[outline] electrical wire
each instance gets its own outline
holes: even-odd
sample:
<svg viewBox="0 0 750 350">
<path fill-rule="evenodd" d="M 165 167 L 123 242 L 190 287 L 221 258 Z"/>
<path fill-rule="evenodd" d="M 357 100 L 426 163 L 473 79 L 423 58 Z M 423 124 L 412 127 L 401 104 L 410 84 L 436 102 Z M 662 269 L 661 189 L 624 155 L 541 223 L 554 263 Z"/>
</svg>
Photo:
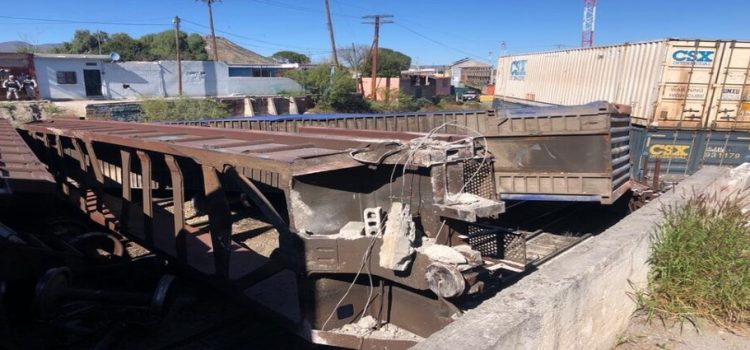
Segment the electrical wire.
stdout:
<svg viewBox="0 0 750 350">
<path fill-rule="evenodd" d="M 237 38 L 258 42 L 274 46 L 277 48 L 287 48 L 285 49 L 293 48 L 308 51 L 306 52 L 325 53 L 329 53 L 332 51 L 328 49 L 318 48 L 312 48 L 292 45 L 280 44 L 276 42 L 267 41 L 246 36 L 230 32 L 224 30 L 216 29 L 215 31 L 223 34 Z M 188 19 L 181 19 L 185 22 L 198 27 L 209 29 L 210 27 Z M 263 47 L 257 44 L 252 44 L 258 47 Z M 264 47 L 265 48 L 271 48 L 269 47 Z"/>
<path fill-rule="evenodd" d="M 297 5 L 278 1 L 266 0 L 250 0 L 257 3 L 289 9 L 303 12 L 308 13 L 312 11 L 322 13 L 322 9 L 318 8 L 314 8 L 302 6 Z M 336 15 L 341 17 L 354 18 L 360 19 L 362 17 L 351 14 L 347 14 L 335 12 L 331 12 L 332 15 Z"/>
<path fill-rule="evenodd" d="M 432 140 L 433 135 L 442 129 L 448 126 L 452 126 L 472 132 L 484 140 L 484 150 L 486 154 L 487 142 L 486 137 L 477 131 L 469 127 L 451 123 L 444 123 L 439 126 L 429 131 L 425 136 L 420 139 L 418 144 L 414 147 L 410 147 L 409 152 L 402 154 L 393 166 L 389 183 L 390 200 L 391 208 L 393 205 L 393 192 L 392 188 L 397 166 L 406 156 L 406 160 L 402 166 L 402 191 L 399 199 L 404 202 L 404 195 L 406 172 L 409 164 L 413 161 L 416 154 L 424 145 L 428 140 Z M 369 281 L 369 288 L 367 300 L 360 316 L 360 321 L 365 314 L 370 304 L 374 290 L 374 286 L 371 272 L 369 268 L 370 259 L 374 243 L 381 234 L 375 234 L 372 238 L 368 247 L 363 254 L 360 267 L 348 287 L 346 291 L 334 307 L 321 328 L 323 331 L 341 304 L 349 294 L 364 269 L 367 274 Z M 477 176 L 486 162 L 487 158 L 485 154 L 482 160 L 479 166 L 470 177 L 468 181 L 465 181 L 458 193 L 463 193 L 466 186 L 469 183 Z M 441 225 L 436 235 L 436 242 L 446 222 L 443 219 Z M 406 216 L 401 216 L 401 225 L 406 224 Z M 381 225 L 386 222 L 387 216 L 384 216 L 380 222 Z M 383 162 L 386 158 L 396 153 L 390 153 L 381 160 Z M 453 143 L 464 142 L 465 139 L 452 142 Z M 403 144 L 401 150 L 405 150 Z M 410 204 L 412 198 L 407 202 Z"/>
<path fill-rule="evenodd" d="M 398 26 L 411 33 L 445 48 L 449 49 L 480 60 L 485 61 L 486 59 L 472 53 L 456 48 L 434 39 L 418 32 L 398 22 L 393 22 Z"/>
<path fill-rule="evenodd" d="M 164 23 L 145 23 L 129 22 L 107 21 L 84 21 L 74 20 L 60 19 L 42 18 L 20 17 L 0 15 L 0 18 L 10 19 L 17 20 L 27 20 L 45 22 L 61 23 L 72 24 L 87 24 L 110 25 L 137 26 L 171 26 L 171 23 L 168 22 Z"/>
<path fill-rule="evenodd" d="M 376 240 L 379 235 L 373 235 L 373 236 L 368 247 L 363 255 L 360 267 L 346 291 L 342 297 L 335 306 L 322 326 L 321 330 L 325 331 L 325 328 L 337 309 L 348 295 L 353 287 L 356 283 L 356 281 L 363 270 L 365 266 L 367 258 L 369 258 L 373 247 Z M 385 221 L 385 217 L 381 220 L 381 224 Z M 365 310 L 363 310 L 364 315 Z"/>
</svg>

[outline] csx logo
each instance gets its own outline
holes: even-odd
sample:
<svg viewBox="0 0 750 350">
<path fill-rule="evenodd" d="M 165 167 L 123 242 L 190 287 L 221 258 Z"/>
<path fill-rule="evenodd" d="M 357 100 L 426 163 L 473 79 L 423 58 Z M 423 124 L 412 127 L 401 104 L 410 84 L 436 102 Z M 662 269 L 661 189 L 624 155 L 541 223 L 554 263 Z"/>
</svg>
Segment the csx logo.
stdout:
<svg viewBox="0 0 750 350">
<path fill-rule="evenodd" d="M 705 64 L 709 63 L 713 61 L 712 55 L 714 55 L 715 51 L 706 51 L 684 50 L 678 50 L 673 53 L 672 57 L 675 62 L 685 62 L 690 63 L 695 62 Z"/>
<path fill-rule="evenodd" d="M 649 155 L 653 157 L 660 158 L 688 158 L 690 145 L 673 145 L 655 144 L 650 146 L 649 151 Z"/>
<path fill-rule="evenodd" d="M 525 71 L 527 60 L 518 60 L 516 61 L 511 62 L 511 79 L 514 80 L 524 80 L 526 73 L 526 69 Z"/>
</svg>

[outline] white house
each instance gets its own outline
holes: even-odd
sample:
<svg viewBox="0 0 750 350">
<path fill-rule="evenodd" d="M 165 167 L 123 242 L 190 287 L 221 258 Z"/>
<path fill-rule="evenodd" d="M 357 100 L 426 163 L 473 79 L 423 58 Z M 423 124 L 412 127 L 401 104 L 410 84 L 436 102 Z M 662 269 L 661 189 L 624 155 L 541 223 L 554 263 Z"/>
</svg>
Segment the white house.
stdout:
<svg viewBox="0 0 750 350">
<path fill-rule="evenodd" d="M 108 55 L 35 54 L 34 59 L 41 98 L 53 100 L 104 99 L 132 99 L 144 97 L 167 97 L 178 96 L 177 61 L 131 62 L 112 62 Z M 282 91 L 299 91 L 302 87 L 291 79 L 263 74 L 255 74 L 256 71 L 267 72 L 276 69 L 290 69 L 284 65 L 272 66 L 229 65 L 223 62 L 205 61 L 182 61 L 182 74 L 183 96 L 198 97 L 214 96 L 218 97 L 229 96 L 275 95 Z"/>
<path fill-rule="evenodd" d="M 104 63 L 110 60 L 110 55 L 80 55 L 58 54 L 43 54 L 35 53 L 34 58 L 34 64 L 40 96 L 45 99 L 63 100 L 99 98 L 103 97 L 103 73 Z"/>
</svg>

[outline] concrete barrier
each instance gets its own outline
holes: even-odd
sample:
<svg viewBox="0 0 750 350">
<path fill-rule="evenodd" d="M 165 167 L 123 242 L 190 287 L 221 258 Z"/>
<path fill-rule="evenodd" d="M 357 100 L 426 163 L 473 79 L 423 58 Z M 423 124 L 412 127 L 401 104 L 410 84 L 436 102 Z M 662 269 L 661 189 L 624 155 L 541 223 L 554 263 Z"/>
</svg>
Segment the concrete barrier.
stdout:
<svg viewBox="0 0 750 350">
<path fill-rule="evenodd" d="M 673 190 L 624 219 L 606 231 L 570 250 L 544 265 L 537 271 L 498 293 L 448 326 L 417 345 L 413 349 L 578 349 L 612 349 L 618 334 L 624 331 L 636 306 L 627 293 L 646 286 L 648 268 L 646 262 L 649 252 L 651 234 L 664 218 L 661 210 L 664 205 L 682 206 L 690 194 L 705 191 L 721 191 L 734 184 L 748 184 L 746 171 L 743 179 L 729 181 L 729 168 L 706 167 L 681 183 Z"/>
</svg>

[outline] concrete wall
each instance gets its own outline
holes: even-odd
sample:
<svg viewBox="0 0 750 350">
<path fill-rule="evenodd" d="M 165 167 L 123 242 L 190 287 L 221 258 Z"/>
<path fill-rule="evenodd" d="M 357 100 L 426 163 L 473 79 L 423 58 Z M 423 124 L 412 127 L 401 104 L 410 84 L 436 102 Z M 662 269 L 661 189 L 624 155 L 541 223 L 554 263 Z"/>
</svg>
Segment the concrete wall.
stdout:
<svg viewBox="0 0 750 350">
<path fill-rule="evenodd" d="M 34 59 L 34 65 L 36 69 L 36 76 L 40 97 L 44 99 L 87 99 L 83 73 L 83 69 L 102 69 L 102 64 L 101 60 L 95 59 L 85 59 L 75 58 L 65 59 L 46 57 L 40 57 L 36 56 Z M 76 84 L 57 84 L 57 71 L 72 71 L 76 72 Z"/>
<path fill-rule="evenodd" d="M 108 97 L 112 99 L 133 99 L 141 96 L 158 97 L 163 97 L 167 96 L 167 90 L 172 89 L 176 89 L 176 83 L 172 82 L 168 83 L 173 85 L 168 85 L 160 62 L 129 62 L 127 63 L 109 63 L 105 64 L 105 88 L 108 92 Z"/>
<path fill-rule="evenodd" d="M 376 82 L 377 100 L 385 100 L 385 91 L 390 90 L 393 97 L 397 91 L 398 93 L 400 82 L 400 78 L 396 77 L 376 77 Z M 371 84 L 372 78 L 368 77 L 363 77 L 362 80 L 363 96 L 370 97 L 372 94 Z"/>
<path fill-rule="evenodd" d="M 169 97 L 178 95 L 177 63 L 173 61 L 104 63 L 99 60 L 67 58 L 34 57 L 40 94 L 42 98 L 58 100 L 65 99 L 87 99 L 82 69 L 100 69 L 102 76 L 102 96 L 111 99 L 132 99 L 144 97 Z M 222 62 L 202 61 L 182 61 L 183 95 L 192 97 L 219 96 L 274 95 L 283 90 L 298 91 L 302 89 L 300 85 L 287 78 L 228 77 L 228 65 Z M 75 71 L 77 76 L 77 84 L 58 84 L 56 77 L 57 71 Z"/>
<path fill-rule="evenodd" d="M 182 61 L 183 95 L 193 97 L 216 96 L 274 95 L 283 90 L 292 91 L 298 91 L 302 89 L 300 85 L 287 78 L 228 77 L 228 65 L 222 62 L 200 61 Z M 178 92 L 177 66 L 175 61 L 159 61 L 157 62 L 138 62 L 110 63 L 106 64 L 107 72 L 106 84 L 109 92 L 109 96 L 113 99 L 135 98 L 143 96 L 150 97 L 166 97 L 177 96 Z M 124 84 L 130 85 L 125 89 Z"/>
<path fill-rule="evenodd" d="M 635 306 L 628 293 L 633 291 L 632 283 L 638 288 L 645 287 L 648 270 L 646 260 L 649 253 L 651 233 L 664 219 L 660 209 L 665 205 L 683 205 L 688 194 L 708 190 L 725 191 L 731 182 L 726 177 L 716 180 L 730 172 L 727 168 L 706 167 L 681 183 L 673 190 L 629 216 L 603 233 L 579 245 L 544 265 L 539 269 L 462 316 L 456 321 L 419 344 L 414 349 L 589 349 L 611 349 L 618 334 L 625 330 Z M 747 187 L 749 174 L 744 173 L 744 179 L 735 182 Z"/>
</svg>

